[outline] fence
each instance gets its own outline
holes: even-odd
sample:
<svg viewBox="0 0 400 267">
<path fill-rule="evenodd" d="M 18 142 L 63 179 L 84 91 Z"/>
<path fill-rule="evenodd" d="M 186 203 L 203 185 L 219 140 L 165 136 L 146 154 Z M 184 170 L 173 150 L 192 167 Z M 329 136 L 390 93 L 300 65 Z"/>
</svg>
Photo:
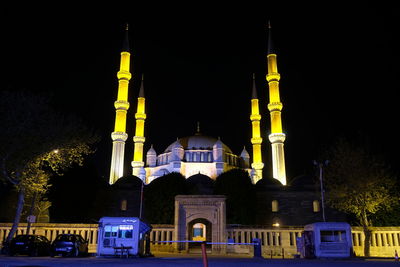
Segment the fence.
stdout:
<svg viewBox="0 0 400 267">
<path fill-rule="evenodd" d="M 293 257 L 297 250 L 296 243 L 296 238 L 301 236 L 302 227 L 278 228 L 258 228 L 227 225 L 227 239 L 235 243 L 251 243 L 253 238 L 260 238 L 262 246 L 262 253 L 264 257 Z M 31 233 L 45 236 L 52 242 L 58 234 L 67 233 L 79 234 L 89 241 L 89 253 L 95 253 L 97 246 L 97 238 L 98 224 L 71 224 L 49 223 L 34 223 L 31 228 Z M 393 257 L 396 249 L 400 254 L 400 227 L 372 227 L 370 254 L 377 257 Z M 174 234 L 174 225 L 152 225 L 153 229 L 150 235 L 150 241 L 172 241 Z M 365 238 L 362 227 L 352 227 L 352 237 L 354 251 L 357 256 L 364 256 L 364 240 Z M 151 248 L 153 252 L 174 252 L 175 246 L 170 243 L 152 243 Z M 242 245 L 227 245 L 227 253 L 253 253 L 252 246 Z M 11 223 L 0 223 L 0 242 L 4 241 L 10 231 Z M 20 223 L 17 234 L 26 234 L 26 223 Z"/>
</svg>

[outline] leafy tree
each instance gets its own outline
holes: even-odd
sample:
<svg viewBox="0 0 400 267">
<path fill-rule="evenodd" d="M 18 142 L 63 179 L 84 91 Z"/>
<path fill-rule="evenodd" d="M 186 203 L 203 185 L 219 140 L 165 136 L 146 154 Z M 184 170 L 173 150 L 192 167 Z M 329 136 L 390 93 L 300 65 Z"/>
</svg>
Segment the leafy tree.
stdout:
<svg viewBox="0 0 400 267">
<path fill-rule="evenodd" d="M 147 221 L 154 224 L 174 224 L 174 211 L 175 196 L 177 195 L 186 194 L 186 179 L 179 173 L 171 173 L 160 177 L 153 181 L 148 185 L 146 187 L 144 191 L 144 214 Z"/>
<path fill-rule="evenodd" d="M 26 194 L 44 194 L 48 188 L 48 180 L 52 173 L 59 174 L 74 163 L 82 164 L 84 156 L 93 152 L 89 145 L 97 141 L 97 137 L 88 130 L 86 126 L 74 117 L 62 115 L 52 107 L 48 96 L 19 91 L 1 91 L 0 96 L 0 124 L 2 128 L 0 135 L 0 171 L 1 177 L 13 185 L 18 192 L 18 197 L 13 225 L 6 242 L 10 241 L 16 232 L 24 204 Z"/>
<path fill-rule="evenodd" d="M 214 193 L 218 195 L 225 195 L 226 197 L 227 222 L 237 224 L 253 224 L 255 220 L 255 189 L 247 172 L 240 169 L 234 169 L 223 173 L 217 177 L 215 185 Z"/>
<path fill-rule="evenodd" d="M 364 229 L 365 238 L 364 255 L 369 256 L 369 252 L 371 236 L 371 232 L 369 228 L 373 225 L 372 216 L 383 209 L 391 209 L 398 199 L 392 190 L 395 188 L 395 180 L 391 173 L 382 161 L 372 155 L 365 146 L 357 146 L 344 140 L 340 140 L 329 153 L 330 162 L 326 170 L 324 177 L 324 185 L 327 191 L 326 196 L 328 205 L 341 211 L 354 215 L 358 222 Z"/>
</svg>

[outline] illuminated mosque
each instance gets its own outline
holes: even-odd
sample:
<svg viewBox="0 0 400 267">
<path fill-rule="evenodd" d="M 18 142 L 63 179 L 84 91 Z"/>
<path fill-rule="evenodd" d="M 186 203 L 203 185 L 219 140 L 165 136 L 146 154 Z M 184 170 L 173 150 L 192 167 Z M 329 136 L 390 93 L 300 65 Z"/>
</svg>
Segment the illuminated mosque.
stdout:
<svg viewBox="0 0 400 267">
<path fill-rule="evenodd" d="M 146 184 L 163 175 L 174 172 L 181 173 L 185 178 L 198 174 L 203 174 L 215 180 L 220 174 L 235 168 L 239 168 L 248 172 L 254 185 L 262 178 L 262 172 L 264 165 L 261 146 L 262 142 L 260 123 L 259 102 L 253 74 L 252 98 L 248 101 L 251 106 L 250 120 L 252 125 L 252 158 L 244 147 L 240 155 L 235 155 L 227 145 L 223 143 L 221 139 L 207 136 L 201 134 L 199 124 L 195 135 L 179 138 L 158 155 L 152 146 L 148 151 L 145 160 L 143 151 L 145 140 L 144 131 L 146 118 L 145 107 L 144 83 L 142 79 L 137 101 L 137 110 L 135 114 L 136 124 L 134 139 L 134 150 L 133 159 L 131 163 L 133 175 L 138 177 Z M 130 53 L 128 37 L 128 25 L 125 32 L 125 38 L 120 60 L 120 68 L 117 74 L 118 80 L 118 96 L 114 104 L 116 111 L 115 127 L 111 135 L 113 143 L 109 183 L 113 184 L 123 176 L 125 143 L 128 137 L 126 130 L 127 113 L 130 105 L 128 101 L 129 82 L 132 76 L 130 72 Z M 271 31 L 269 31 L 267 60 L 268 64 L 268 72 L 266 77 L 269 87 L 269 101 L 268 108 L 270 112 L 271 124 L 271 133 L 268 140 L 271 142 L 273 178 L 279 181 L 282 185 L 286 185 L 286 176 L 284 154 L 284 147 L 285 135 L 282 130 L 281 111 L 283 106 L 280 101 L 279 90 L 280 75 L 277 68 L 277 56 L 273 48 L 271 40 Z"/>
<path fill-rule="evenodd" d="M 269 88 L 269 103 L 259 103 L 254 74 L 253 83 L 248 89 L 253 89 L 248 103 L 252 109 L 248 117 L 252 132 L 250 141 L 252 146 L 249 152 L 244 147 L 240 154 L 234 154 L 222 138 L 203 135 L 199 123 L 192 136 L 178 138 L 157 153 L 153 146 L 144 152 L 145 137 L 144 132 L 147 115 L 145 107 L 144 80 L 142 76 L 137 102 L 135 117 L 136 125 L 134 136 L 133 158 L 131 162 L 132 171 L 130 175 L 123 174 L 125 143 L 127 139 L 126 124 L 129 106 L 128 99 L 128 88 L 131 77 L 130 68 L 130 56 L 127 30 L 121 55 L 120 68 L 117 74 L 119 84 L 117 100 L 115 102 L 116 116 L 114 130 L 111 135 L 113 141 L 111 166 L 109 182 L 111 199 L 108 203 L 107 216 L 114 216 L 118 217 L 135 216 L 142 218 L 142 194 L 147 196 L 147 213 L 143 218 L 157 224 L 173 223 L 174 235 L 172 240 L 194 240 L 199 237 L 217 242 L 226 242 L 227 230 L 230 224 L 239 224 L 248 223 L 275 227 L 292 226 L 302 226 L 322 219 L 319 191 L 310 177 L 306 175 L 297 176 L 287 183 L 286 176 L 284 150 L 285 135 L 282 128 L 281 110 L 283 106 L 280 99 L 279 90 L 280 75 L 277 66 L 277 55 L 271 43 L 271 31 L 269 26 L 268 38 L 266 82 Z M 272 154 L 271 162 L 263 161 L 261 130 L 268 131 L 260 126 L 261 115 L 259 109 L 259 104 L 267 104 L 271 125 L 268 137 Z M 221 184 L 228 184 L 243 187 L 246 197 L 241 203 L 247 206 L 248 215 L 238 215 L 238 207 L 228 201 L 243 196 L 221 190 Z M 328 217 L 342 221 L 345 216 L 333 209 L 325 208 Z M 171 183 L 182 189 L 174 192 L 172 198 L 169 190 L 162 190 Z M 165 208 L 167 216 L 162 219 L 151 214 Z M 272 175 L 263 174 L 264 164 L 271 164 Z M 164 199 L 165 203 L 158 207 L 157 199 Z M 197 236 L 199 228 L 202 235 Z M 251 181 L 246 180 L 247 173 Z M 174 214 L 167 213 L 173 209 Z"/>
</svg>

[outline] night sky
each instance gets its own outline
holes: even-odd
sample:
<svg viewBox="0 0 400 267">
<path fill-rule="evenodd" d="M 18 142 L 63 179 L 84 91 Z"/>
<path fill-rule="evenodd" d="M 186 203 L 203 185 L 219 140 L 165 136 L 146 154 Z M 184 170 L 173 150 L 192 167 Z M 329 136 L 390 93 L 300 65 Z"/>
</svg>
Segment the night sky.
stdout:
<svg viewBox="0 0 400 267">
<path fill-rule="evenodd" d="M 283 125 L 287 138 L 285 145 L 287 176 L 294 177 L 312 171 L 312 161 L 338 137 L 343 136 L 356 140 L 361 136 L 368 138 L 373 148 L 382 153 L 389 164 L 397 171 L 399 141 L 397 92 L 400 80 L 399 53 L 399 7 L 364 5 L 350 7 L 337 4 L 330 6 L 297 6 L 269 4 L 249 6 L 229 6 L 222 9 L 198 4 L 191 6 L 146 8 L 131 6 L 121 8 L 104 6 L 89 9 L 73 6 L 48 7 L 32 6 L 17 6 L 6 8 L 1 16 L 1 90 L 13 90 L 22 89 L 52 93 L 58 106 L 67 112 L 75 112 L 102 136 L 93 160 L 100 175 L 108 177 L 112 147 L 110 134 L 113 130 L 115 115 L 114 103 L 116 99 L 118 84 L 116 78 L 126 23 L 130 24 L 131 66 L 133 77 L 130 84 L 128 131 L 129 137 L 126 146 L 126 158 L 129 163 L 132 156 L 134 120 L 140 77 L 144 72 L 147 117 L 145 128 L 146 143 L 145 153 L 152 143 L 158 154 L 177 138 L 194 134 L 198 120 L 203 134 L 219 137 L 238 155 L 244 146 L 251 152 L 250 102 L 253 72 L 255 74 L 261 110 L 266 168 L 270 168 L 270 144 L 267 137 L 270 130 L 269 113 L 267 109 L 268 89 L 266 81 L 267 20 L 271 21 L 281 80 L 280 85 Z"/>
</svg>

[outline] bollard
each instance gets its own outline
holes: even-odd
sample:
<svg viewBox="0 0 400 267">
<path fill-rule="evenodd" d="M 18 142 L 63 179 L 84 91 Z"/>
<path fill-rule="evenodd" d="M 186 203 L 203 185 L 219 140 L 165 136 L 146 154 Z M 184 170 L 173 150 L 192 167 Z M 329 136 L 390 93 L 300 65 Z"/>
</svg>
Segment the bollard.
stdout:
<svg viewBox="0 0 400 267">
<path fill-rule="evenodd" d="M 262 258 L 262 253 L 261 240 L 257 238 L 253 238 L 252 241 L 254 243 L 253 247 L 254 245 L 254 249 L 253 256 L 255 258 Z"/>
<path fill-rule="evenodd" d="M 203 267 L 208 267 L 208 262 L 206 250 L 206 242 L 202 242 L 201 244 L 202 254 L 203 263 Z"/>
</svg>

